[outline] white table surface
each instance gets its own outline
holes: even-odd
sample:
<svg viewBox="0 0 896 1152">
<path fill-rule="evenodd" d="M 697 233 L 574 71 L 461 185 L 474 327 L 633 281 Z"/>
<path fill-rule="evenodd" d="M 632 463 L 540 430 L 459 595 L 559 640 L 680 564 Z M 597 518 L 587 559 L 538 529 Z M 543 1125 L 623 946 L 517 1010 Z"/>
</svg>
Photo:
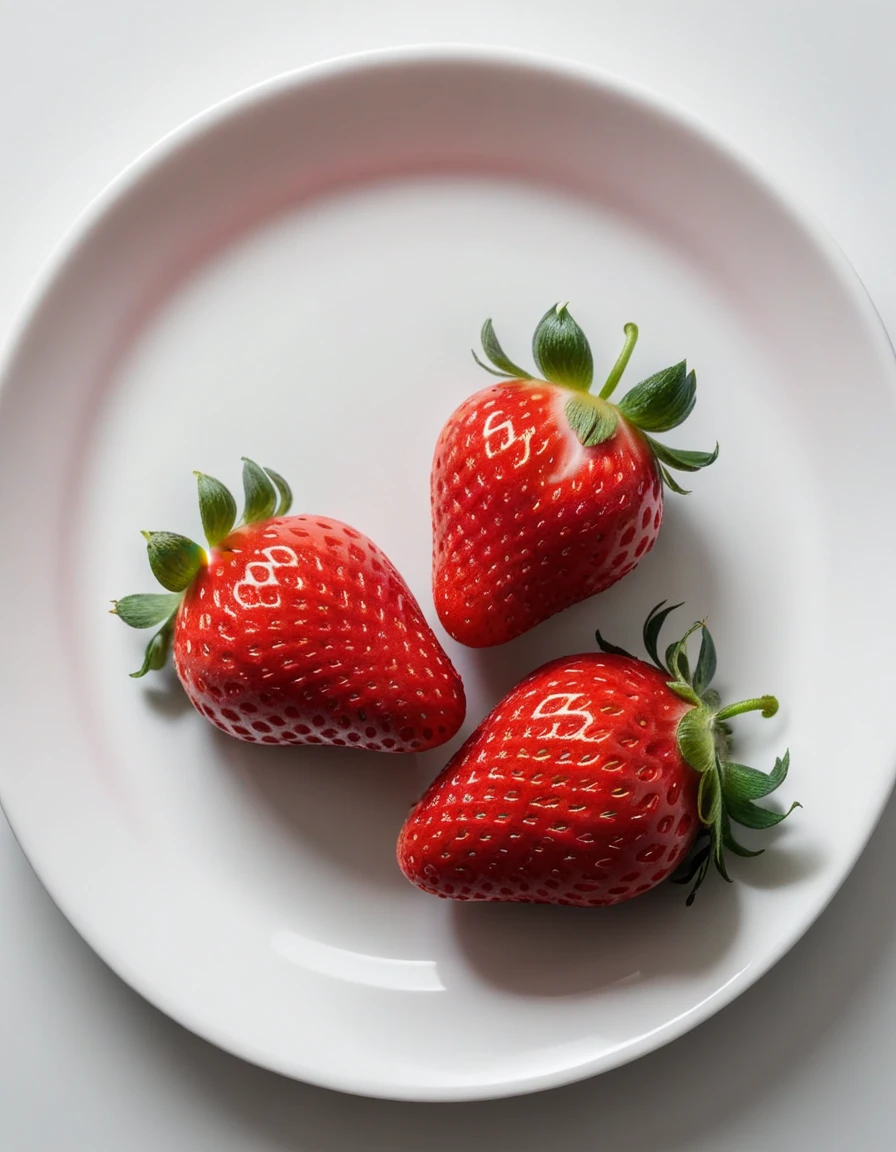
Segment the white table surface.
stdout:
<svg viewBox="0 0 896 1152">
<path fill-rule="evenodd" d="M 279 1079 L 217 1051 L 174 1025 L 119 982 L 79 939 L 43 892 L 5 824 L 0 822 L 0 1145 L 3 1152 L 368 1152 L 544 1152 L 599 1148 L 608 1152 L 776 1152 L 788 1150 L 888 1152 L 896 1146 L 891 1118 L 896 1039 L 896 804 L 891 804 L 865 855 L 823 918 L 784 962 L 732 1006 L 690 1035 L 642 1061 L 593 1081 L 529 1098 L 473 1105 L 405 1105 L 351 1098 Z M 896 2 L 889 0 L 450 0 L 0 0 L 0 337 L 4 336 L 26 289 L 56 241 L 89 199 L 129 161 L 179 122 L 233 91 L 303 63 L 358 49 L 431 40 L 504 44 L 578 58 L 648 84 L 695 111 L 788 182 L 838 238 L 866 282 L 891 332 L 896 332 Z M 862 787 L 862 764 L 843 765 L 842 788 Z M 859 717 L 843 722 L 886 723 L 885 717 Z M 843 380 L 845 400 L 858 382 Z"/>
</svg>

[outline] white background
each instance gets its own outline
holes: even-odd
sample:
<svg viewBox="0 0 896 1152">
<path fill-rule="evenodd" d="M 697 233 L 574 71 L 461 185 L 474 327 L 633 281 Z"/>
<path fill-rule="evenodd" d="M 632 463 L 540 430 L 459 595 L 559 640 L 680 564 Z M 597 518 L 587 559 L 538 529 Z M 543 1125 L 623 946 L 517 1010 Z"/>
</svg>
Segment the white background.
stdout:
<svg viewBox="0 0 896 1152">
<path fill-rule="evenodd" d="M 731 1007 L 687 1037 L 638 1063 L 584 1084 L 524 1099 L 473 1105 L 402 1105 L 348 1098 L 279 1079 L 214 1050 L 147 1006 L 106 970 L 69 927 L 37 883 L 4 823 L 0 827 L 0 1144 L 4 1152 L 356 1152 L 554 1152 L 598 1148 L 613 1152 L 756 1152 L 892 1149 L 892 1069 L 896 1064 L 896 807 L 892 803 L 864 857 L 822 920 L 783 963 Z M 896 71 L 896 2 L 885 0 L 553 0 L 20 0 L 0 0 L 0 336 L 5 335 L 25 292 L 50 250 L 81 209 L 123 166 L 178 123 L 233 91 L 304 63 L 357 49 L 431 40 L 502 44 L 578 58 L 643 82 L 693 110 L 787 182 L 829 227 L 860 271 L 891 332 L 896 331 Z M 862 788 L 862 764 L 843 764 L 842 788 Z M 837 668 L 832 636 L 832 676 L 862 676 L 862 668 Z M 843 723 L 887 723 L 890 717 L 843 717 Z M 843 380 L 844 408 L 862 382 Z"/>
</svg>

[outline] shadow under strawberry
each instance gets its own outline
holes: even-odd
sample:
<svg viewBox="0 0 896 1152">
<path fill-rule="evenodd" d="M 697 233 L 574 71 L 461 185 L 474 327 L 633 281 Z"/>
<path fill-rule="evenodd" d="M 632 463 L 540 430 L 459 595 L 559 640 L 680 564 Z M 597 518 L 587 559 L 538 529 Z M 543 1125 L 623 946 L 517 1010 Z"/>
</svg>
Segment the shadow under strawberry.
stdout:
<svg viewBox="0 0 896 1152">
<path fill-rule="evenodd" d="M 523 997 L 562 997 L 663 978 L 677 974 L 694 976 L 716 965 L 731 947 L 739 927 L 741 895 L 736 889 L 715 887 L 700 901 L 686 910 L 679 886 L 663 885 L 633 901 L 598 910 L 545 904 L 450 902 L 451 928 L 461 960 L 485 982 L 506 992 Z M 447 986 L 451 985 L 451 965 L 440 964 L 439 971 Z"/>
<path fill-rule="evenodd" d="M 789 830 L 779 826 L 763 833 L 763 853 L 752 861 L 750 867 L 737 870 L 737 881 L 744 886 L 759 889 L 771 889 L 790 886 L 811 877 L 826 861 L 818 846 L 807 844 L 792 846 L 783 842 L 789 834 Z M 768 804 L 778 810 L 782 810 L 780 805 Z M 744 834 L 744 840 L 753 839 Z"/>
<path fill-rule="evenodd" d="M 174 720 L 185 714 L 193 715 L 195 710 L 178 679 L 173 667 L 167 666 L 158 673 L 152 684 L 146 686 L 144 693 L 144 700 L 158 717 Z"/>
<path fill-rule="evenodd" d="M 300 866 L 299 852 L 310 852 L 323 859 L 328 867 L 347 872 L 386 892 L 411 893 L 395 862 L 394 845 L 405 817 L 429 778 L 415 755 L 398 756 L 385 752 L 360 752 L 354 748 L 252 746 L 212 729 L 208 732 L 213 754 L 226 772 L 227 783 L 238 787 L 245 817 L 269 825 L 271 836 L 292 841 L 296 849 L 296 867 Z"/>
</svg>

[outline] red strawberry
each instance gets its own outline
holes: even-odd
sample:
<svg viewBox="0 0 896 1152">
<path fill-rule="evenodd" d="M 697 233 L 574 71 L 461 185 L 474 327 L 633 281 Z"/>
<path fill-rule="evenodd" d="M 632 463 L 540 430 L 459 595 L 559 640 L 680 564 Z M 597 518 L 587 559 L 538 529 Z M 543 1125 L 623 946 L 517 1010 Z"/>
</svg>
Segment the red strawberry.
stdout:
<svg viewBox="0 0 896 1152">
<path fill-rule="evenodd" d="M 695 471 L 712 463 L 718 453 L 673 450 L 649 436 L 681 425 L 695 405 L 696 379 L 684 361 L 641 382 L 616 405 L 609 402 L 638 339 L 636 325 L 625 325 L 626 344 L 599 395 L 591 395 L 593 364 L 589 343 L 563 303 L 547 311 L 534 333 L 533 353 L 544 380 L 535 380 L 506 357 L 488 319 L 482 329 L 483 348 L 494 369 L 477 362 L 503 381 L 474 394 L 453 413 L 442 431 L 435 450 L 431 482 L 434 540 L 433 583 L 435 604 L 443 626 L 456 640 L 473 647 L 493 646 L 516 637 L 557 612 L 612 585 L 633 569 L 655 542 L 662 521 L 664 485 L 684 494 L 668 469 Z"/>
<path fill-rule="evenodd" d="M 752 802 L 775 791 L 788 773 L 789 753 L 767 774 L 730 761 L 730 717 L 755 709 L 773 716 L 778 702 L 770 695 L 724 707 L 709 685 L 715 669 L 715 648 L 705 624 L 697 624 L 668 651 L 665 665 L 656 655 L 661 624 L 672 609 L 660 605 L 649 615 L 643 634 L 651 665 L 598 640 L 603 652 L 553 660 L 527 677 L 496 706 L 436 779 L 406 821 L 398 842 L 398 861 L 407 878 L 428 893 L 462 900 L 517 901 L 597 906 L 618 903 L 650 890 L 683 864 L 697 837 L 698 847 L 685 867 L 684 882 L 695 880 L 689 904 L 712 862 L 727 880 L 724 849 L 746 856 L 758 854 L 739 845 L 731 832 L 731 820 L 750 828 L 768 828 L 785 818 Z M 700 628 L 703 636 L 698 663 L 691 674 L 687 654 L 688 637 Z"/>
<path fill-rule="evenodd" d="M 242 525 L 234 528 L 238 509 L 230 492 L 217 480 L 198 473 L 200 506 L 209 552 L 185 537 L 167 533 L 146 533 L 151 570 L 169 593 L 129 596 L 115 603 L 114 611 L 131 627 L 162 626 L 149 644 L 139 676 L 164 665 L 173 640 L 176 673 L 195 707 L 220 729 L 243 740 L 271 744 L 334 744 L 397 752 L 423 751 L 444 743 L 456 733 L 465 715 L 464 686 L 399 573 L 372 541 L 349 526 L 328 517 L 286 515 L 293 497 L 282 477 L 247 460 L 243 463 L 246 506 Z"/>
</svg>

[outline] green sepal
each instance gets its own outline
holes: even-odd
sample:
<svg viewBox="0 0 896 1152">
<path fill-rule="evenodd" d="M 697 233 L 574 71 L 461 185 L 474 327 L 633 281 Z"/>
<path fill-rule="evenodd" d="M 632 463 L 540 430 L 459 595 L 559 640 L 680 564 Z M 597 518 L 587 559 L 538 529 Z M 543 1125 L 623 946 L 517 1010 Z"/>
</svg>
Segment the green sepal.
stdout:
<svg viewBox="0 0 896 1152">
<path fill-rule="evenodd" d="M 664 659 L 671 675 L 680 681 L 690 682 L 690 674 L 687 653 L 682 653 L 680 642 L 673 642 L 667 646 Z"/>
<path fill-rule="evenodd" d="M 653 663 L 662 671 L 668 671 L 668 667 L 660 660 L 658 653 L 658 639 L 665 620 L 671 612 L 682 606 L 682 602 L 667 607 L 667 601 L 662 601 L 653 608 L 648 615 L 643 630 L 643 640 L 644 646 Z"/>
<path fill-rule="evenodd" d="M 726 809 L 731 819 L 745 827 L 756 830 L 763 830 L 773 827 L 783 821 L 794 809 L 802 806 L 795 801 L 786 812 L 774 811 L 760 807 L 740 793 L 731 785 L 732 769 L 742 769 L 746 766 L 736 765 L 727 762 L 722 765 Z"/>
<path fill-rule="evenodd" d="M 721 841 L 725 848 L 737 855 L 744 858 L 752 858 L 763 854 L 765 850 L 763 849 L 752 850 L 745 847 L 736 840 L 732 832 L 730 820 L 726 811 L 723 811 L 721 818 Z"/>
<path fill-rule="evenodd" d="M 765 773 L 751 767 L 726 761 L 724 777 L 726 794 L 737 800 L 752 800 L 764 798 L 776 790 L 786 779 L 790 762 L 789 749 L 783 757 L 777 759 L 774 767 L 770 773 Z"/>
<path fill-rule="evenodd" d="M 681 471 L 694 472 L 712 464 L 718 458 L 719 446 L 717 442 L 713 452 L 673 449 L 642 432 L 655 458 L 663 482 L 669 490 L 679 495 L 690 495 L 690 490 L 684 489 L 673 476 L 669 469 L 673 468 Z"/>
<path fill-rule="evenodd" d="M 536 364 L 546 380 L 561 385 L 587 392 L 593 382 L 593 356 L 587 338 L 568 310 L 568 303 L 556 304 L 546 312 L 537 326 L 532 340 L 532 351 Z"/>
<path fill-rule="evenodd" d="M 679 495 L 687 495 L 691 494 L 691 490 L 684 489 L 674 478 L 665 466 L 657 462 L 662 481 L 669 490 Z"/>
<path fill-rule="evenodd" d="M 733 881 L 727 870 L 724 852 L 724 842 L 720 835 L 713 841 L 713 861 L 719 874 L 728 883 L 732 883 Z"/>
<path fill-rule="evenodd" d="M 273 514 L 278 502 L 278 492 L 267 472 L 253 461 L 243 457 L 243 483 L 245 497 L 243 519 L 243 523 L 248 525 L 269 519 Z"/>
<path fill-rule="evenodd" d="M 264 470 L 276 487 L 279 497 L 279 501 L 274 512 L 275 516 L 280 517 L 286 515 L 292 506 L 293 500 L 293 494 L 289 484 L 279 473 L 266 466 Z"/>
<path fill-rule="evenodd" d="M 694 691 L 703 699 L 717 671 L 717 655 L 713 639 L 708 628 L 704 625 L 702 629 L 701 644 L 697 664 L 694 671 L 693 680 Z"/>
<path fill-rule="evenodd" d="M 477 364 L 493 375 L 510 379 L 519 379 L 528 380 L 532 378 L 531 374 L 520 368 L 505 354 L 494 331 L 492 320 L 488 318 L 484 323 L 481 330 L 481 342 L 485 355 L 494 367 L 493 369 L 483 362 L 473 349 L 472 355 Z"/>
<path fill-rule="evenodd" d="M 751 802 L 745 801 L 736 803 L 728 803 L 727 810 L 731 819 L 745 827 L 755 830 L 765 830 L 775 826 L 784 820 L 796 808 L 802 807 L 799 802 L 794 801 L 788 811 L 778 812 L 762 808 Z"/>
<path fill-rule="evenodd" d="M 722 790 L 719 776 L 714 763 L 710 767 L 702 771 L 698 789 L 697 807 L 700 820 L 702 824 L 712 830 L 716 827 L 722 813 Z M 713 752 L 712 761 L 716 758 Z"/>
<path fill-rule="evenodd" d="M 695 843 L 694 850 L 682 863 L 676 871 L 672 878 L 674 883 L 685 885 L 693 885 L 686 899 L 686 906 L 690 907 L 694 902 L 697 892 L 707 876 L 710 864 L 713 858 L 713 845 L 711 839 L 708 834 L 700 837 Z"/>
<path fill-rule="evenodd" d="M 721 787 L 718 774 L 713 773 L 712 777 L 716 782 L 717 801 L 713 809 L 709 814 L 710 819 L 706 823 L 714 830 L 711 840 L 713 861 L 718 872 L 726 882 L 731 884 L 732 880 L 727 870 L 725 855 L 724 826 L 726 819 L 726 814 L 722 798 Z M 709 776 L 702 778 L 708 780 Z"/>
<path fill-rule="evenodd" d="M 491 375 L 500 379 L 509 380 L 521 378 L 499 370 L 492 368 L 481 359 L 477 354 L 475 349 L 471 349 L 471 354 L 476 364 Z"/>
<path fill-rule="evenodd" d="M 116 615 L 128 626 L 137 629 L 143 629 L 153 627 L 170 618 L 177 609 L 182 599 L 181 593 L 149 593 L 147 594 L 133 594 L 113 602 L 112 613 Z"/>
<path fill-rule="evenodd" d="M 599 630 L 596 630 L 595 635 L 596 641 L 601 652 L 609 654 L 614 654 L 630 658 L 633 658 L 628 651 L 618 646 L 613 645 L 605 640 Z"/>
<path fill-rule="evenodd" d="M 666 445 L 645 434 L 646 439 L 654 455 L 662 464 L 680 471 L 695 472 L 714 463 L 719 453 L 719 447 L 718 442 L 712 452 L 689 450 L 673 449 Z"/>
<path fill-rule="evenodd" d="M 701 826 L 696 834 L 692 847 L 692 851 L 681 860 L 671 877 L 672 883 L 683 884 L 688 884 L 693 880 L 700 865 L 704 849 L 708 857 L 710 850 L 710 839 L 708 830 Z"/>
<path fill-rule="evenodd" d="M 690 636 L 696 631 L 704 627 L 703 622 L 695 622 L 679 641 L 669 645 L 666 651 L 666 665 L 675 679 L 685 682 L 693 687 L 693 683 L 687 647 Z"/>
<path fill-rule="evenodd" d="M 196 472 L 201 521 L 206 539 L 210 547 L 215 547 L 230 534 L 236 522 L 238 511 L 236 501 L 228 488 L 215 478 L 200 472 Z"/>
<path fill-rule="evenodd" d="M 498 378 L 506 380 L 510 380 L 519 378 L 508 373 L 492 368 L 481 359 L 477 354 L 475 349 L 471 349 L 471 354 L 476 364 L 491 375 Z"/>
<path fill-rule="evenodd" d="M 690 853 L 683 858 L 671 877 L 672 883 L 683 884 L 689 884 L 695 877 L 704 856 L 708 857 L 711 849 L 709 833 L 707 829 L 701 827 L 697 833 Z"/>
<path fill-rule="evenodd" d="M 173 620 L 169 619 L 156 634 L 152 637 L 147 646 L 143 663 L 140 669 L 130 674 L 131 678 L 140 678 L 144 676 L 150 671 L 162 669 L 166 664 L 171 645 L 173 634 Z"/>
<path fill-rule="evenodd" d="M 644 431 L 664 432 L 679 426 L 690 414 L 696 404 L 696 377 L 694 372 L 687 373 L 686 362 L 682 362 L 653 375 L 633 387 L 619 402 L 618 406 L 623 415 Z"/>
<path fill-rule="evenodd" d="M 618 412 L 612 405 L 590 396 L 572 396 L 565 405 L 565 415 L 572 429 L 584 447 L 594 447 L 610 439 L 615 432 L 618 424 Z"/>
<path fill-rule="evenodd" d="M 692 769 L 703 775 L 716 776 L 716 748 L 713 733 L 713 714 L 701 706 L 686 712 L 679 722 L 677 732 L 677 742 L 680 753 Z"/>
<path fill-rule="evenodd" d="M 172 592 L 182 592 L 188 587 L 206 561 L 206 555 L 204 549 L 190 539 L 175 533 L 161 532 L 144 532 L 150 566 L 155 577 L 162 586 Z"/>
<path fill-rule="evenodd" d="M 682 681 L 671 681 L 666 684 L 668 688 L 681 698 L 697 707 L 701 706 L 701 699 L 694 691 L 691 685 Z"/>
<path fill-rule="evenodd" d="M 170 532 L 144 532 L 150 566 L 157 580 L 170 594 L 153 593 L 132 595 L 113 602 L 112 612 L 133 628 L 149 628 L 161 624 L 161 628 L 148 642 L 142 667 L 131 676 L 139 677 L 164 666 L 171 646 L 177 613 L 185 592 L 208 559 L 205 549 L 187 537 Z M 243 477 L 246 501 L 244 520 L 247 524 L 270 518 L 276 507 L 277 515 L 284 515 L 292 504 L 292 493 L 286 480 L 272 469 L 261 469 L 253 461 L 243 458 Z M 203 473 L 196 472 L 203 529 L 210 547 L 214 547 L 230 534 L 236 521 L 237 509 L 233 496 L 221 482 Z"/>
</svg>

